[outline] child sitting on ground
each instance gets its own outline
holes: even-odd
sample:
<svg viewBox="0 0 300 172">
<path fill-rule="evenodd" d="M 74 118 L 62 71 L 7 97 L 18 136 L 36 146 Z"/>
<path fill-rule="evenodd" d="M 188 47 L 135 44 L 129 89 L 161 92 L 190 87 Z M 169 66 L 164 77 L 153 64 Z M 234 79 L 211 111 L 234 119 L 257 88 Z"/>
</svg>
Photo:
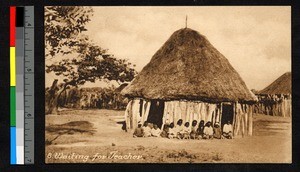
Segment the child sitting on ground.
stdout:
<svg viewBox="0 0 300 172">
<path fill-rule="evenodd" d="M 182 133 L 183 137 L 183 139 L 190 139 L 190 134 L 191 130 L 189 126 L 189 122 L 186 122 L 184 126 L 184 128 Z"/>
<path fill-rule="evenodd" d="M 213 139 L 213 128 L 211 126 L 211 122 L 207 122 L 204 129 L 203 134 L 203 139 Z"/>
<path fill-rule="evenodd" d="M 143 137 L 144 134 L 143 129 L 141 123 L 138 123 L 138 125 L 133 134 L 134 139 L 136 137 Z"/>
<path fill-rule="evenodd" d="M 154 137 L 159 137 L 161 132 L 161 131 L 156 124 L 154 124 L 152 129 L 151 130 L 151 135 Z"/>
<path fill-rule="evenodd" d="M 227 125 L 226 123 L 223 127 L 223 137 L 228 139 L 232 139 L 233 138 L 232 131 L 233 133 L 231 122 L 229 121 L 228 120 Z"/>
<path fill-rule="evenodd" d="M 168 137 L 169 139 L 176 138 L 177 137 L 177 133 L 174 127 L 174 123 L 172 122 L 170 125 L 168 133 Z"/>
<path fill-rule="evenodd" d="M 222 134 L 221 127 L 220 127 L 218 122 L 216 122 L 213 129 L 214 133 L 213 135 L 215 137 L 213 138 L 220 139 L 222 138 Z"/>
<path fill-rule="evenodd" d="M 195 120 L 193 120 L 191 129 L 190 138 L 192 139 L 196 139 L 197 135 L 197 126 L 196 128 L 197 124 L 197 121 Z"/>
<path fill-rule="evenodd" d="M 144 134 L 143 136 L 146 137 L 150 137 L 151 135 L 151 128 L 149 126 L 148 122 L 146 121 L 145 120 L 143 128 Z"/>
<path fill-rule="evenodd" d="M 166 138 L 168 137 L 169 128 L 169 124 L 164 124 L 163 127 L 163 129 L 160 135 L 161 137 Z"/>
<path fill-rule="evenodd" d="M 148 128 L 149 126 L 151 130 L 152 129 L 154 125 L 153 123 L 148 122 Z"/>
<path fill-rule="evenodd" d="M 177 133 L 177 137 L 178 139 L 182 139 L 183 137 L 183 124 L 182 126 L 183 120 L 181 119 L 179 119 L 175 128 Z"/>
<path fill-rule="evenodd" d="M 199 123 L 197 130 L 196 137 L 198 139 L 202 139 L 203 138 L 203 134 L 205 126 L 204 124 L 204 120 L 201 120 Z"/>
</svg>

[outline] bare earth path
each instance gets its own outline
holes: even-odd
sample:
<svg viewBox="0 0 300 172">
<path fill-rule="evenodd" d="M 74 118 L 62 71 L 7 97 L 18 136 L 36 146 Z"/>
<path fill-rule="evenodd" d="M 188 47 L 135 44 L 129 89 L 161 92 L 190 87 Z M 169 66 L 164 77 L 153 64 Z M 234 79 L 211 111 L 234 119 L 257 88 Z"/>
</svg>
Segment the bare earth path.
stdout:
<svg viewBox="0 0 300 172">
<path fill-rule="evenodd" d="M 162 163 L 170 163 L 174 162 L 179 163 L 229 163 L 233 162 L 242 163 L 291 163 L 291 123 L 290 118 L 277 117 L 261 115 L 254 115 L 254 128 L 252 137 L 236 138 L 232 140 L 216 140 L 183 140 L 159 138 L 133 138 L 131 132 L 125 132 L 121 129 L 122 125 L 116 123 L 122 119 L 123 111 L 103 110 L 65 110 L 59 115 L 46 115 L 46 163 L 64 163 L 68 162 L 75 163 L 101 163 L 106 162 L 151 163 L 157 162 Z"/>
</svg>

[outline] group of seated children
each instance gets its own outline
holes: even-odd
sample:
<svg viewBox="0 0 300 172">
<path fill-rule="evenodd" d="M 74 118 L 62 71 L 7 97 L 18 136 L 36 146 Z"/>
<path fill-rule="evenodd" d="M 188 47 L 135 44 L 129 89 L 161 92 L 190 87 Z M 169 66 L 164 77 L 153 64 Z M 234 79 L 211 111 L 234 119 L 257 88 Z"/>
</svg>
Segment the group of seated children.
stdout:
<svg viewBox="0 0 300 172">
<path fill-rule="evenodd" d="M 192 125 L 191 128 L 189 122 L 186 122 L 183 126 L 183 119 L 178 119 L 176 127 L 173 122 L 169 124 L 167 123 L 163 125 L 163 130 L 161 131 L 156 124 L 148 123 L 147 121 L 145 122 L 143 128 L 140 122 L 133 133 L 133 137 L 160 137 L 172 139 L 172 138 L 185 139 L 212 139 L 214 138 L 219 139 L 228 138 L 226 139 L 231 139 L 233 138 L 232 133 L 232 126 L 229 120 L 223 127 L 223 132 L 218 122 L 216 122 L 212 128 L 211 123 L 209 120 L 204 126 L 204 122 L 202 119 L 199 123 L 198 128 L 197 126 L 197 122 L 196 120 L 192 121 Z"/>
<path fill-rule="evenodd" d="M 149 123 L 146 121 L 145 123 L 144 121 L 144 126 L 142 127 L 141 123 L 138 123 L 138 127 L 135 130 L 133 134 L 133 137 L 160 137 L 161 133 L 161 131 L 156 124 Z"/>
</svg>

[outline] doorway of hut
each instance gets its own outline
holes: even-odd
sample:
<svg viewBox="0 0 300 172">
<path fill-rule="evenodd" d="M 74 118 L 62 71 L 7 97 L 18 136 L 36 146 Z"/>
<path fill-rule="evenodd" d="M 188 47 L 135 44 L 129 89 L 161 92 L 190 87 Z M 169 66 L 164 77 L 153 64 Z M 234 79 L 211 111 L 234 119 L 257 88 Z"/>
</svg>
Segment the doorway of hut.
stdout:
<svg viewBox="0 0 300 172">
<path fill-rule="evenodd" d="M 222 114 L 221 125 L 222 129 L 221 127 L 222 130 L 224 125 L 225 124 L 229 121 L 230 121 L 232 125 L 233 121 L 233 115 L 234 117 L 233 110 L 233 104 L 231 103 L 223 103 L 222 106 Z"/>
<path fill-rule="evenodd" d="M 151 103 L 148 117 L 147 122 L 155 124 L 157 124 L 157 125 L 160 129 L 162 125 L 162 121 L 164 110 L 164 101 L 156 100 L 151 100 Z"/>
</svg>

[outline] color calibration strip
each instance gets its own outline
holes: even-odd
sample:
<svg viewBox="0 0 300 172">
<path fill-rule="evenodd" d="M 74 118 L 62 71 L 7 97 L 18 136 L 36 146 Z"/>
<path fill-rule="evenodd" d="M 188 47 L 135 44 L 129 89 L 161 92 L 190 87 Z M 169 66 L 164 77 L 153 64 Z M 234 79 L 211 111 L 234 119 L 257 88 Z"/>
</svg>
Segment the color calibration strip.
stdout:
<svg viewBox="0 0 300 172">
<path fill-rule="evenodd" d="M 10 145 L 11 164 L 17 164 L 17 157 L 16 130 L 16 44 L 15 46 L 16 40 L 16 7 L 10 7 L 10 133 L 11 131 L 10 135 L 11 147 Z"/>
<path fill-rule="evenodd" d="M 18 7 L 12 6 L 10 9 L 10 120 L 11 132 L 10 136 L 11 144 L 10 150 L 11 156 L 11 164 L 33 164 L 34 144 L 34 121 L 33 117 L 34 111 L 34 99 L 29 97 L 33 97 L 34 83 L 34 76 L 33 72 L 34 60 L 34 56 L 33 51 L 34 47 L 33 18 L 33 6 L 23 7 Z"/>
</svg>

